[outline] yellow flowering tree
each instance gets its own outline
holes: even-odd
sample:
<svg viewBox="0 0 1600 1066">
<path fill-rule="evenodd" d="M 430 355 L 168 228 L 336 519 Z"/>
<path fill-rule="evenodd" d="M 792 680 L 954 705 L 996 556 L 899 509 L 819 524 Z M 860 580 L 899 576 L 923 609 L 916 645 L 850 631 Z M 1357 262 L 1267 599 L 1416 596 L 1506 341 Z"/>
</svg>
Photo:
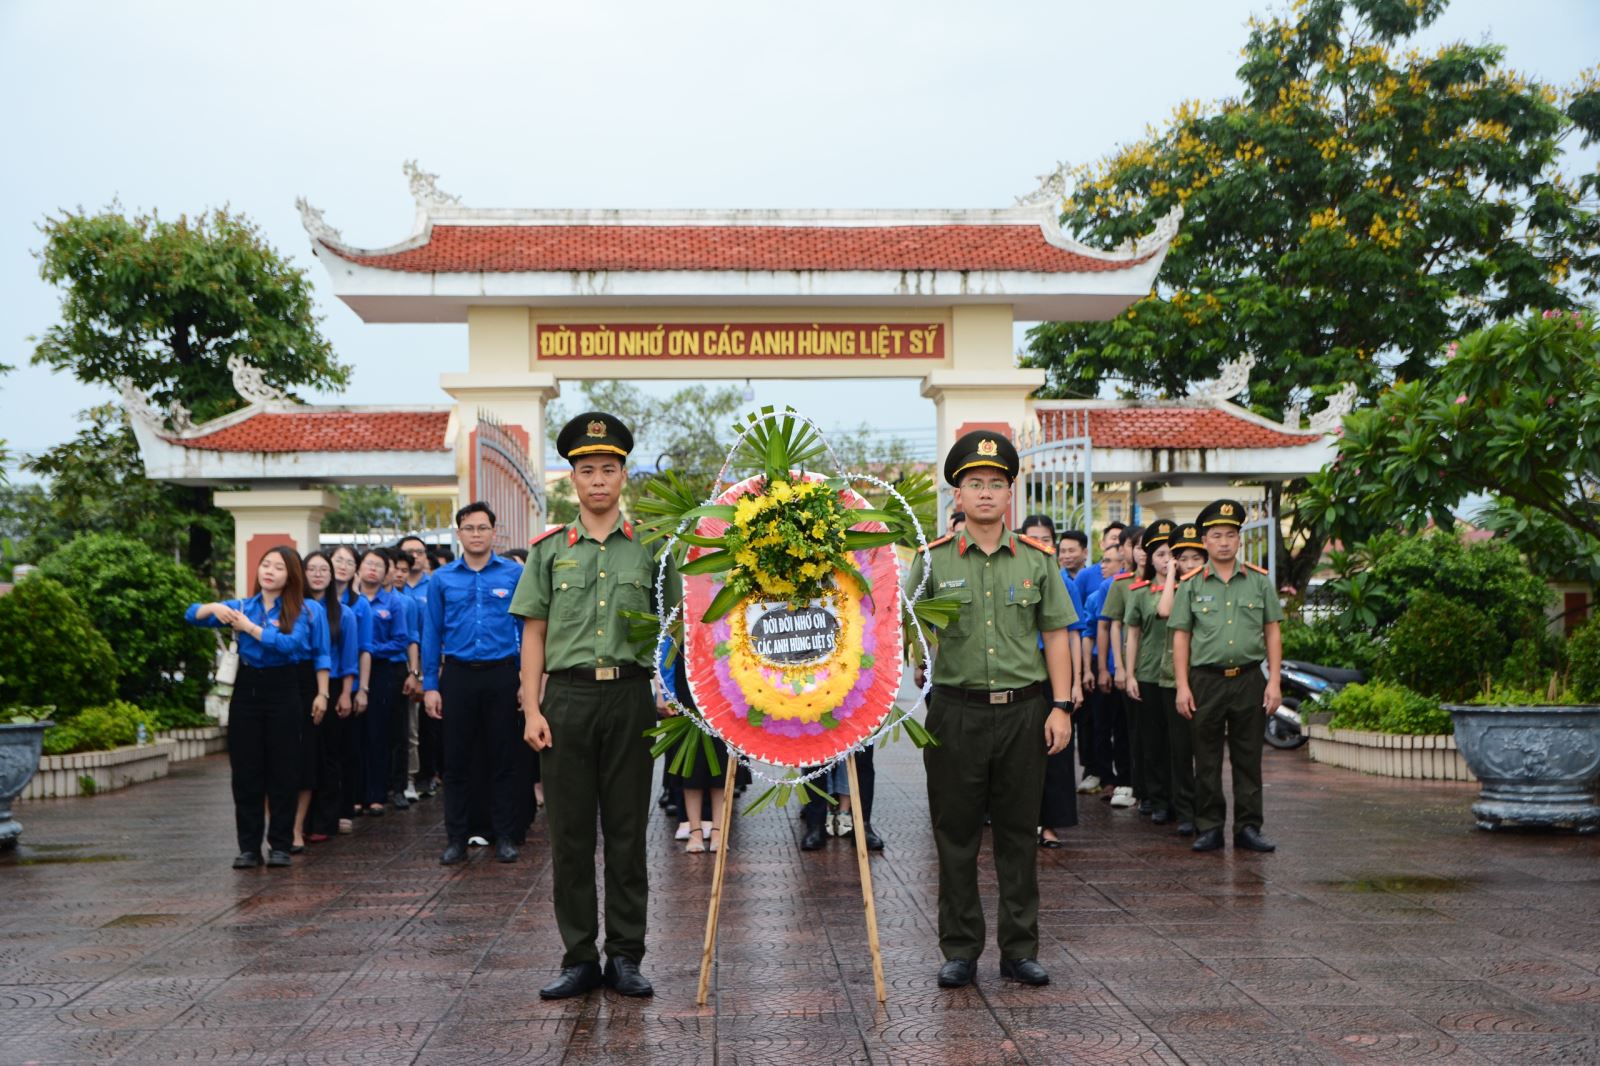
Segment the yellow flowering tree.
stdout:
<svg viewBox="0 0 1600 1066">
<path fill-rule="evenodd" d="M 1533 309 L 1572 308 L 1595 287 L 1598 174 L 1569 178 L 1561 170 L 1564 144 L 1600 138 L 1600 81 L 1591 70 L 1563 89 L 1508 70 L 1496 44 L 1457 42 L 1423 53 L 1408 40 L 1439 17 L 1446 0 L 1302 0 L 1289 13 L 1252 22 L 1239 69 L 1239 95 L 1212 103 L 1184 102 L 1164 126 L 1096 163 L 1067 171 L 1062 218 L 1069 233 L 1104 247 L 1150 230 L 1155 220 L 1180 204 L 1185 216 L 1156 290 L 1110 323 L 1050 323 L 1033 330 L 1027 363 L 1048 368 L 1051 396 L 1095 395 L 1106 384 L 1176 395 L 1247 350 L 1258 357 L 1247 401 L 1265 414 L 1280 415 L 1291 401 L 1310 408 L 1347 381 L 1369 394 L 1394 379 L 1420 380 L 1436 365 L 1442 341 Z"/>
</svg>

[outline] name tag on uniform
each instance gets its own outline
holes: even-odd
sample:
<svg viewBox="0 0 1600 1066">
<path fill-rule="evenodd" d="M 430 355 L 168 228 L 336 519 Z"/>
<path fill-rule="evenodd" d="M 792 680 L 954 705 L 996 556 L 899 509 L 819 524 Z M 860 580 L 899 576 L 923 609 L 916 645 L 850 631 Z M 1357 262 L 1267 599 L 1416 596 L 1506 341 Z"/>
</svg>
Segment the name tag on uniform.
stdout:
<svg viewBox="0 0 1600 1066">
<path fill-rule="evenodd" d="M 1208 594 L 1206 595 L 1197 595 L 1193 597 L 1193 601 L 1199 603 L 1209 603 L 1214 602 L 1216 598 L 1215 594 Z"/>
<path fill-rule="evenodd" d="M 938 584 L 941 589 L 952 588 L 959 588 L 967 586 L 967 579 L 957 579 L 953 580 L 943 581 Z"/>
<path fill-rule="evenodd" d="M 577 567 L 581 564 L 579 560 L 570 558 L 559 558 L 553 561 L 552 568 L 557 570 Z"/>
</svg>

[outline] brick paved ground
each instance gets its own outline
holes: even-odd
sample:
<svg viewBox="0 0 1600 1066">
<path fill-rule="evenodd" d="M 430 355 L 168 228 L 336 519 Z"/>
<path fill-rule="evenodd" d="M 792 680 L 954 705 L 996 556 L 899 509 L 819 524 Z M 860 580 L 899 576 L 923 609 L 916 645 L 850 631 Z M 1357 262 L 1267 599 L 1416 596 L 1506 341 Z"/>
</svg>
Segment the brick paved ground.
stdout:
<svg viewBox="0 0 1600 1066">
<path fill-rule="evenodd" d="M 1044 961 L 1055 983 L 1039 991 L 1001 984 L 993 951 L 982 960 L 979 986 L 951 993 L 935 988 L 935 874 L 919 758 L 904 742 L 880 755 L 879 822 L 890 849 L 874 862 L 891 1000 L 882 1010 L 873 1003 L 853 852 L 839 842 L 823 854 L 801 855 L 793 816 L 763 813 L 737 825 L 713 1006 L 692 1004 L 712 857 L 681 855 L 665 818 L 656 819 L 651 847 L 653 906 L 648 969 L 659 995 L 643 1004 L 599 993 L 580 1003 L 543 1004 L 535 994 L 558 960 L 542 821 L 518 866 L 438 867 L 440 801 L 361 825 L 358 835 L 318 846 L 291 870 L 232 872 L 226 762 L 218 756 L 122 794 L 21 805 L 26 844 L 0 863 L 0 1062 L 514 1063 L 1177 1062 L 1600 1062 L 1600 841 L 1563 836 L 1493 836 L 1473 831 L 1466 809 L 1473 788 L 1385 781 L 1309 764 L 1302 753 L 1269 753 L 1267 805 L 1278 855 L 1196 855 L 1138 817 L 1092 802 L 1066 850 L 1042 853 Z"/>
</svg>

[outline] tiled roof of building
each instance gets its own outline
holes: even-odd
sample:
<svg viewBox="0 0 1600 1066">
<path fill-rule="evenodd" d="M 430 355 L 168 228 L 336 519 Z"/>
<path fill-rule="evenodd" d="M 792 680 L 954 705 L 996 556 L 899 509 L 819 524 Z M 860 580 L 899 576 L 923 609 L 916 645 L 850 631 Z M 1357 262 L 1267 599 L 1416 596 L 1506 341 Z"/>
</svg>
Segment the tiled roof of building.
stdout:
<svg viewBox="0 0 1600 1066">
<path fill-rule="evenodd" d="M 1104 449 L 1242 449 L 1300 447 L 1317 441 L 1321 435 L 1311 431 L 1294 432 L 1272 428 L 1252 419 L 1221 408 L 1206 406 L 1095 407 L 1087 409 L 1088 433 L 1094 447 Z M 1039 412 L 1042 420 L 1050 413 L 1042 408 Z"/>
<path fill-rule="evenodd" d="M 194 449 L 228 452 L 372 452 L 447 451 L 446 435 L 450 417 L 449 411 L 263 411 L 198 437 L 173 438 L 173 443 Z"/>
<path fill-rule="evenodd" d="M 394 271 L 432 273 L 617 271 L 973 271 L 1067 273 L 1118 271 L 1140 264 L 1158 252 L 1131 259 L 1102 259 L 1064 249 L 1048 242 L 1039 226 L 947 224 L 860 226 L 661 225 L 434 225 L 426 243 L 403 251 L 366 254 L 328 245 L 333 254 L 362 265 Z"/>
</svg>

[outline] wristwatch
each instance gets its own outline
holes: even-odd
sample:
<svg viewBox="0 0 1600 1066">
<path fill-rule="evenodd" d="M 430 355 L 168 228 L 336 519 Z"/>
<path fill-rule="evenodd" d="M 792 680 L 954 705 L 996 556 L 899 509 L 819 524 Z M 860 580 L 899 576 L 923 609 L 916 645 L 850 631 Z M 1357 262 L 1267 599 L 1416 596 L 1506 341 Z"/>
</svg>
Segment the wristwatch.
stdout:
<svg viewBox="0 0 1600 1066">
<path fill-rule="evenodd" d="M 1071 700 L 1052 700 L 1051 705 L 1053 709 L 1060 709 L 1066 711 L 1072 711 L 1074 706 Z"/>
</svg>

